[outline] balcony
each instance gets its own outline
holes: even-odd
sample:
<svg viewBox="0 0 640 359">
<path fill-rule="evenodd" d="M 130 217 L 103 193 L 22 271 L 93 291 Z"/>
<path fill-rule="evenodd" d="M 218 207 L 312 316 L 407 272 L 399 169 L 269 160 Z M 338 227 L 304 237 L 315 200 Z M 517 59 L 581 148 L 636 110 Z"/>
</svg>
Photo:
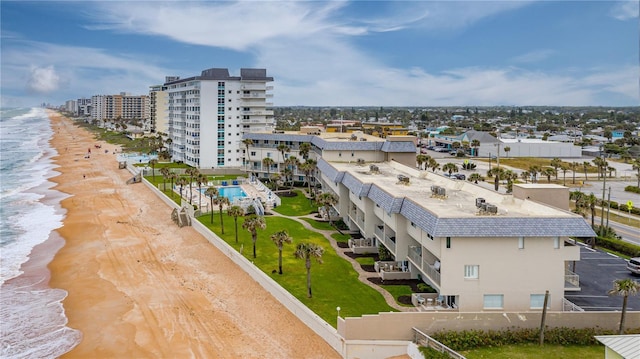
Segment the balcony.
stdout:
<svg viewBox="0 0 640 359">
<path fill-rule="evenodd" d="M 376 253 L 378 252 L 378 248 L 377 248 L 375 239 L 371 238 L 349 238 L 348 243 L 349 247 L 353 253 L 357 254 Z"/>
<path fill-rule="evenodd" d="M 579 282 L 579 275 L 567 269 L 565 269 L 564 282 L 565 280 L 565 286 L 564 290 L 567 291 L 579 291 L 581 290 Z"/>
<path fill-rule="evenodd" d="M 403 262 L 395 261 L 379 261 L 374 263 L 374 268 L 378 273 L 382 280 L 398 280 L 411 279 L 411 274 L 408 267 Z"/>
</svg>

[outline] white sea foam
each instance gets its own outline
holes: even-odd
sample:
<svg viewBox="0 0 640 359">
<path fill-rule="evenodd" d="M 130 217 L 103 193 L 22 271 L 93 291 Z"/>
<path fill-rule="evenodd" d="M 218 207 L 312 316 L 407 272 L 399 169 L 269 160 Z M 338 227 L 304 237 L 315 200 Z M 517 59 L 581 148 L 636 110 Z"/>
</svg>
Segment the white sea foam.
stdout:
<svg viewBox="0 0 640 359">
<path fill-rule="evenodd" d="M 50 189 L 54 184 L 47 179 L 56 174 L 51 158 L 57 152 L 50 148 L 48 142 L 53 133 L 46 112 L 42 109 L 1 109 L 0 114 L 0 166 L 2 179 L 0 183 L 0 241 L 2 256 L 0 263 L 0 345 L 0 358 L 50 358 L 57 357 L 71 350 L 81 340 L 81 333 L 65 326 L 67 322 L 62 303 L 67 294 L 64 290 L 47 288 L 45 284 L 47 277 L 43 274 L 39 278 L 35 276 L 21 276 L 21 266 L 27 261 L 35 246 L 48 240 L 52 231 L 61 226 L 64 214 L 58 202 L 67 195 Z M 35 267 L 35 273 L 45 273 L 47 269 Z"/>
</svg>

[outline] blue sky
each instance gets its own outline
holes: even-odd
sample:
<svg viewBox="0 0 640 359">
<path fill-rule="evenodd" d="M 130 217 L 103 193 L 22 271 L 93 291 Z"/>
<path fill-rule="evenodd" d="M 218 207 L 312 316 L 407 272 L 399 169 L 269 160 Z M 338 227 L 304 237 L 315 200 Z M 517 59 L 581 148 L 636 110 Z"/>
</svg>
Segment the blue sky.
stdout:
<svg viewBox="0 0 640 359">
<path fill-rule="evenodd" d="M 182 2 L 120 1 L 1 1 L 1 6 L 0 85 L 2 106 L 28 106 L 46 102 L 59 105 L 70 99 L 123 92 L 146 94 L 150 85 L 161 84 L 167 75 L 191 77 L 210 67 L 228 68 L 234 76 L 244 67 L 262 67 L 274 78 L 274 106 L 421 106 L 550 105 L 639 106 L 639 1 L 264 1 Z"/>
</svg>

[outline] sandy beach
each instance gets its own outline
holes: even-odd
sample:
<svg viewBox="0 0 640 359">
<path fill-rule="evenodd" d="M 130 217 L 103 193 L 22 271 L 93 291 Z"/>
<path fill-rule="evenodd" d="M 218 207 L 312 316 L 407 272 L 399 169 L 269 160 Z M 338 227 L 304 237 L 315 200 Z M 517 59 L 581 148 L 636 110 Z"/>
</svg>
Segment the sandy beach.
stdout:
<svg viewBox="0 0 640 359">
<path fill-rule="evenodd" d="M 69 327 L 80 330 L 84 336 L 81 343 L 63 358 L 340 358 L 335 351 L 246 274 L 190 227 L 180 228 L 171 221 L 169 208 L 142 184 L 124 184 L 131 175 L 127 170 L 119 170 L 114 154 L 115 146 L 103 142 L 101 150 L 93 148 L 98 142 L 85 130 L 74 126 L 70 120 L 54 113 L 50 113 L 54 134 L 52 144 L 60 154 L 55 160 L 61 175 L 52 179 L 57 185 L 56 189 L 72 195 L 61 203 L 67 211 L 64 226 L 57 231 L 66 242 L 50 264 L 51 275 L 50 286 L 68 291 L 64 304 Z M 89 159 L 84 157 L 89 148 L 92 152 Z"/>
</svg>

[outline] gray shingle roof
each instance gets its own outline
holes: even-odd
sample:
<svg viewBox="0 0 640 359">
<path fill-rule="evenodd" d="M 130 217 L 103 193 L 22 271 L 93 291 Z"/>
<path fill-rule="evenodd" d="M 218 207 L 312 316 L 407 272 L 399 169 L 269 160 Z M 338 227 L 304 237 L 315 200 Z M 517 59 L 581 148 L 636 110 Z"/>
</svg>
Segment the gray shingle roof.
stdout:
<svg viewBox="0 0 640 359">
<path fill-rule="evenodd" d="M 372 176 L 372 183 L 364 183 L 349 173 L 338 171 L 326 161 L 319 159 L 317 168 L 334 182 L 341 182 L 352 192 L 358 196 L 364 196 L 369 198 L 387 213 L 399 213 L 426 232 L 437 237 L 515 237 L 519 236 L 538 237 L 570 236 L 579 237 L 591 237 L 595 235 L 592 229 L 584 219 L 578 216 L 570 217 L 514 217 L 492 216 L 458 217 L 451 218 L 440 217 L 411 199 L 403 197 L 396 197 L 383 190 L 375 184 L 375 176 Z"/>
<path fill-rule="evenodd" d="M 416 147 L 413 142 L 405 141 L 400 142 L 392 141 L 385 141 L 381 147 L 382 152 L 399 152 L 416 153 Z"/>
</svg>

